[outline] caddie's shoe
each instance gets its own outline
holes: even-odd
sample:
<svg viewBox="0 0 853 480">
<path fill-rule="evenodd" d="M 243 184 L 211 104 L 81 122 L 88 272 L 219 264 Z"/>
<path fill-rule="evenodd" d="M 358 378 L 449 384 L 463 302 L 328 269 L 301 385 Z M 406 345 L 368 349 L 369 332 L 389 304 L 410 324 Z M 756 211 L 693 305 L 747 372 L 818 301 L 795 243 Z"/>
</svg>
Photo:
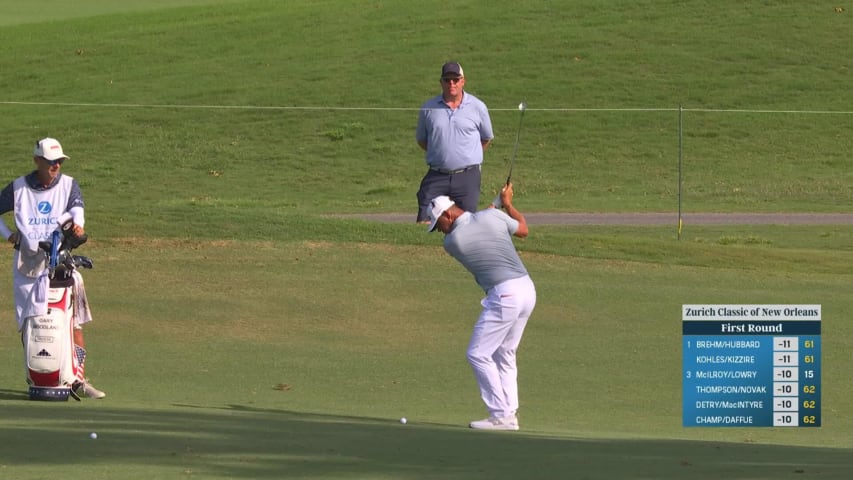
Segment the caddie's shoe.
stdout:
<svg viewBox="0 0 853 480">
<path fill-rule="evenodd" d="M 490 416 L 489 418 L 471 422 L 468 426 L 473 429 L 496 430 L 512 430 L 514 431 L 519 430 L 519 424 L 516 416 L 512 415 L 511 416 L 503 417 Z"/>
<path fill-rule="evenodd" d="M 99 390 L 87 382 L 84 385 L 84 392 L 87 397 L 95 399 L 100 399 L 105 397 L 106 395 L 104 392 Z"/>
<path fill-rule="evenodd" d="M 79 396 L 84 396 L 89 398 L 98 399 L 104 398 L 106 395 L 104 392 L 99 390 L 90 384 L 88 381 L 84 382 L 76 381 L 73 386 L 73 391 Z"/>
</svg>

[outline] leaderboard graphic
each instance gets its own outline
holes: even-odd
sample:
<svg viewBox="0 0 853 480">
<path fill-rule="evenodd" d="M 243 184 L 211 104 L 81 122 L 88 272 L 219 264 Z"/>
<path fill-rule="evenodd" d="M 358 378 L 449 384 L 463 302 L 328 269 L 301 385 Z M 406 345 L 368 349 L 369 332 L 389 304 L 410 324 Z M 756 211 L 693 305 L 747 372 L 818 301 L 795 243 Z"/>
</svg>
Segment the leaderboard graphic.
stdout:
<svg viewBox="0 0 853 480">
<path fill-rule="evenodd" d="M 682 305 L 683 364 L 682 374 L 683 390 L 683 426 L 688 427 L 821 427 L 821 305 Z"/>
</svg>

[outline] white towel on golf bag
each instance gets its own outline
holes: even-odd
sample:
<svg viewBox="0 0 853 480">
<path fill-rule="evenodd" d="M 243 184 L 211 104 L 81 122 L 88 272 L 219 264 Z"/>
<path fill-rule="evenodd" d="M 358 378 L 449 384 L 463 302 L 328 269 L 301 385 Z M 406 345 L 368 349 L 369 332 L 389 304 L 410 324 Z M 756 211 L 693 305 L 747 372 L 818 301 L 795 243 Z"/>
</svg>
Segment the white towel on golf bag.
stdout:
<svg viewBox="0 0 853 480">
<path fill-rule="evenodd" d="M 30 292 L 29 299 L 23 307 L 21 318 L 27 318 L 33 316 L 38 316 L 47 314 L 48 308 L 49 271 L 45 268 L 36 278 L 32 289 Z"/>
<path fill-rule="evenodd" d="M 16 254 L 16 266 L 20 273 L 30 278 L 37 278 L 47 266 L 47 257 L 44 251 L 39 250 L 38 243 L 25 237 L 20 240 L 22 241 Z"/>
<path fill-rule="evenodd" d="M 84 283 L 82 275 L 75 269 L 72 275 L 74 280 L 73 287 L 73 293 L 75 301 L 73 307 L 73 317 L 76 325 L 79 326 L 92 320 L 91 313 L 86 295 Z"/>
</svg>

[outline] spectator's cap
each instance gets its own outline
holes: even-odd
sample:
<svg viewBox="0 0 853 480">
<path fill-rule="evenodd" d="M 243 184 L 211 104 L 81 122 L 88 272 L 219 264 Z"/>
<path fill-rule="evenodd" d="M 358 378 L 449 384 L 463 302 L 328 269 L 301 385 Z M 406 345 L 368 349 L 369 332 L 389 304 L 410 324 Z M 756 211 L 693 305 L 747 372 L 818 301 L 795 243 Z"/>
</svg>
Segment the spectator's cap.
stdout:
<svg viewBox="0 0 853 480">
<path fill-rule="evenodd" d="M 459 63 L 453 62 L 448 62 L 443 65 L 442 69 L 441 78 L 455 78 L 464 77 L 463 70 Z"/>
<path fill-rule="evenodd" d="M 429 218 L 431 222 L 428 229 L 428 233 L 435 230 L 438 220 L 445 211 L 456 203 L 447 196 L 443 195 L 435 198 L 431 201 L 429 207 L 430 207 Z"/>
<path fill-rule="evenodd" d="M 63 149 L 59 141 L 53 138 L 48 137 L 39 140 L 36 144 L 33 152 L 34 156 L 43 158 L 50 161 L 62 159 L 69 159 L 69 157 L 63 153 Z"/>
</svg>

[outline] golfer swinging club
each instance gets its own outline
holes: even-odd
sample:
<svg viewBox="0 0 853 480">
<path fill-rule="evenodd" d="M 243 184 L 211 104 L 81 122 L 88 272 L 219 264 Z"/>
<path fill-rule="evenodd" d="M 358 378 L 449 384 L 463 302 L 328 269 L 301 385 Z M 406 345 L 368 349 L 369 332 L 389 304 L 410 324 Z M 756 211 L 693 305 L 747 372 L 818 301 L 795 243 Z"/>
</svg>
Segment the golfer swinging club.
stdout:
<svg viewBox="0 0 853 480">
<path fill-rule="evenodd" d="M 487 296 L 480 302 L 483 308 L 474 326 L 467 352 L 467 359 L 473 369 L 483 401 L 488 409 L 489 418 L 471 422 L 469 426 L 475 429 L 504 430 L 519 430 L 517 411 L 519 407 L 517 380 L 516 353 L 526 325 L 536 303 L 535 287 L 512 242 L 512 235 L 523 239 L 529 233 L 525 217 L 512 205 L 513 190 L 510 182 L 500 192 L 502 207 L 506 213 L 497 208 L 488 208 L 475 213 L 465 212 L 446 196 L 435 197 L 430 203 L 430 232 L 437 229 L 445 234 L 444 249 L 470 272 Z"/>
</svg>

